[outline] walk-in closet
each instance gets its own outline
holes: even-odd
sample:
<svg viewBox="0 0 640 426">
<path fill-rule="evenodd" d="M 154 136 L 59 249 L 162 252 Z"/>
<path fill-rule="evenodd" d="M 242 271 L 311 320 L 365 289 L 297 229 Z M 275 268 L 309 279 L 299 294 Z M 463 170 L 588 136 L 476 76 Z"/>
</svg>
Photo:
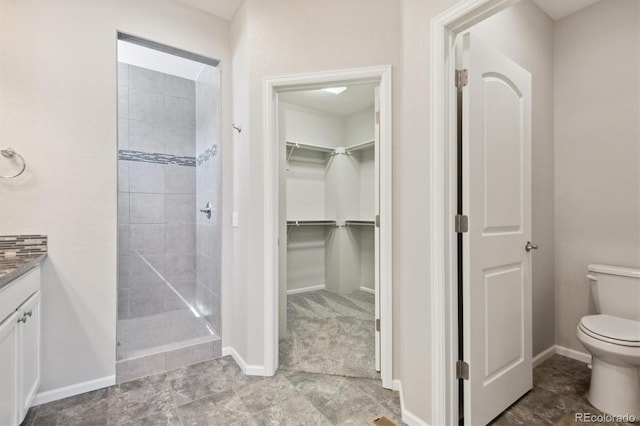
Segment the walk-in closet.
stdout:
<svg viewBox="0 0 640 426">
<path fill-rule="evenodd" d="M 280 183 L 280 223 L 286 230 L 286 245 L 280 245 L 280 369 L 371 378 L 378 378 L 375 321 L 377 308 L 376 281 L 376 151 L 375 87 L 372 83 L 349 86 L 281 93 L 279 97 Z"/>
</svg>

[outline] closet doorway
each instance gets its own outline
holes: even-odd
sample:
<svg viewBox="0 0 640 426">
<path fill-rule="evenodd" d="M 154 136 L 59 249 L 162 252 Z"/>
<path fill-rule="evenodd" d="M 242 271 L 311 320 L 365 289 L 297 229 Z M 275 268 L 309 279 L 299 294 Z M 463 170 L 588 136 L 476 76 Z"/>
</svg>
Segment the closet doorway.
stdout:
<svg viewBox="0 0 640 426">
<path fill-rule="evenodd" d="M 265 329 L 266 335 L 267 373 L 278 369 L 383 380 L 383 386 L 391 388 L 391 290 L 390 67 L 343 71 L 332 75 L 287 77 L 267 80 L 270 100 L 266 106 L 268 128 L 266 196 L 273 204 L 266 207 L 266 229 L 274 233 L 267 240 L 267 268 L 274 268 L 265 276 L 274 278 L 267 281 Z"/>
</svg>

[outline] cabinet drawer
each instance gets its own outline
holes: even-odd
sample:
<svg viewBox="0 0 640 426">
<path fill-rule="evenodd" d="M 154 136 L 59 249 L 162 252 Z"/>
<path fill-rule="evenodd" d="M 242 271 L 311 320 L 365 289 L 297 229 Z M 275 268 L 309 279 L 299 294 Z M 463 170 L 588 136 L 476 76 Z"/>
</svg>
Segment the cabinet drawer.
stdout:
<svg viewBox="0 0 640 426">
<path fill-rule="evenodd" d="M 0 323 L 15 311 L 26 300 L 40 288 L 40 266 L 37 266 L 16 279 L 0 290 Z"/>
</svg>

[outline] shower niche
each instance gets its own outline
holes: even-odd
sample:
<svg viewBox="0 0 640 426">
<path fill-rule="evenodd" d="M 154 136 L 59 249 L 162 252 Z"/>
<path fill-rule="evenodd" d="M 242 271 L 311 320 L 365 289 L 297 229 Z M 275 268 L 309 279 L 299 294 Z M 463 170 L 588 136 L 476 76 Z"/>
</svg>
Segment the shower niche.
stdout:
<svg viewBox="0 0 640 426">
<path fill-rule="evenodd" d="M 117 74 L 118 88 L 118 277 L 117 347 L 116 380 L 121 382 L 221 356 L 221 221 L 220 100 L 220 75 L 217 61 L 119 33 Z"/>
</svg>

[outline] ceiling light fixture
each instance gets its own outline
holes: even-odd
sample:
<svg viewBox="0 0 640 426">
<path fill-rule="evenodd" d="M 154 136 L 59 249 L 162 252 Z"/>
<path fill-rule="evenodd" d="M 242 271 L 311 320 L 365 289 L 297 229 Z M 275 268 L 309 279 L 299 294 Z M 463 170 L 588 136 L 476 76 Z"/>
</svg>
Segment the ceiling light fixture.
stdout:
<svg viewBox="0 0 640 426">
<path fill-rule="evenodd" d="M 325 88 L 321 89 L 321 90 L 335 94 L 339 94 L 347 90 L 347 87 L 341 86 L 343 87 L 335 87 Z"/>
</svg>

